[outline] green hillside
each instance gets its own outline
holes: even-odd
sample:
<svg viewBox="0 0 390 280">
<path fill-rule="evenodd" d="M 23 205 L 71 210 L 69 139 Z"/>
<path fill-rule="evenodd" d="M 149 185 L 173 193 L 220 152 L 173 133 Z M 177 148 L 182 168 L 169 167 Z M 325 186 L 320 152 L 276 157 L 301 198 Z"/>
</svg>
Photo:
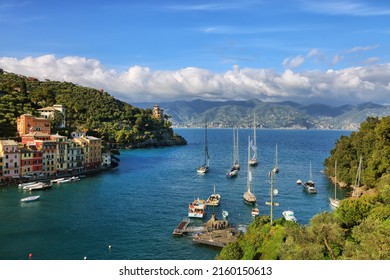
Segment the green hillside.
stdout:
<svg viewBox="0 0 390 280">
<path fill-rule="evenodd" d="M 153 119 L 151 109 L 141 109 L 116 99 L 105 91 L 79 86 L 68 82 L 44 81 L 4 72 L 0 75 L 0 137 L 14 137 L 16 133 L 16 118 L 25 113 L 29 113 L 38 116 L 37 109 L 56 104 L 62 104 L 66 109 L 66 129 L 60 133 L 66 135 L 78 129 L 88 130 L 88 134 L 100 137 L 107 143 L 117 143 L 126 146 L 177 144 L 185 144 L 185 139 L 173 133 L 168 115 L 163 120 Z M 54 120 L 53 127 L 55 133 L 57 125 Z"/>
</svg>

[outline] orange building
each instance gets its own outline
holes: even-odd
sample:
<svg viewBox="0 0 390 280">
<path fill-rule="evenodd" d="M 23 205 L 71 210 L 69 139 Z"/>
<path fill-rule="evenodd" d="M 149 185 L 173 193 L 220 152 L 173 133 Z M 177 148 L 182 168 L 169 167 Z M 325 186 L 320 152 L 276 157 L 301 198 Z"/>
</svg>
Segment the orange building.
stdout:
<svg viewBox="0 0 390 280">
<path fill-rule="evenodd" d="M 25 134 L 21 136 L 21 143 L 25 144 L 29 144 L 34 143 L 37 141 L 43 141 L 50 140 L 50 134 L 39 132 L 35 132 L 33 133 Z"/>
<path fill-rule="evenodd" d="M 35 133 L 33 132 L 38 132 L 50 134 L 51 133 L 51 129 L 50 120 L 49 120 L 45 118 L 39 118 L 34 116 L 30 114 L 24 114 L 17 118 L 17 130 L 19 135 L 22 136 L 26 134 Z"/>
<path fill-rule="evenodd" d="M 27 145 L 29 146 L 25 146 L 20 149 L 21 159 L 21 169 L 20 176 L 37 176 L 41 174 L 42 172 L 42 152 L 38 150 L 36 146 L 34 145 Z"/>
</svg>

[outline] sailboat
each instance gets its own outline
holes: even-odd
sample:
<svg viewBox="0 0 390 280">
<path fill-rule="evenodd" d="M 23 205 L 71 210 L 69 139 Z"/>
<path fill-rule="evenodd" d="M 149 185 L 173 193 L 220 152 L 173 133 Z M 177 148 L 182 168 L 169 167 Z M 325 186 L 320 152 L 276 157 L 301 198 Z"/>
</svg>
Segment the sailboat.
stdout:
<svg viewBox="0 0 390 280">
<path fill-rule="evenodd" d="M 250 168 L 249 162 L 250 154 L 250 135 L 248 138 L 248 164 L 247 187 L 247 191 L 243 194 L 243 198 L 246 203 L 252 204 L 256 203 L 257 198 L 256 197 L 251 191 L 251 187 L 252 175 Z"/>
<path fill-rule="evenodd" d="M 312 166 L 310 161 L 310 175 L 309 180 L 302 184 L 303 188 L 303 190 L 307 191 L 308 193 L 313 194 L 317 193 L 317 189 L 315 188 L 315 184 L 313 180 L 312 179 Z"/>
<path fill-rule="evenodd" d="M 276 144 L 275 153 L 275 165 L 272 171 L 272 172 L 276 174 L 277 173 L 279 173 L 278 158 L 278 147 Z"/>
<path fill-rule="evenodd" d="M 335 161 L 335 171 L 334 169 L 335 177 L 335 182 L 334 189 L 335 193 L 334 194 L 334 198 L 329 197 L 329 199 L 331 206 L 335 207 L 336 209 L 339 206 L 340 202 L 339 198 L 338 200 L 336 195 L 337 189 L 337 161 Z"/>
<path fill-rule="evenodd" d="M 205 130 L 205 136 L 204 143 L 205 141 L 204 159 L 204 164 L 197 169 L 197 172 L 203 174 L 208 172 L 209 170 L 209 164 L 210 158 L 208 152 L 208 148 L 207 131 L 207 121 L 206 119 Z"/>
<path fill-rule="evenodd" d="M 237 128 L 233 128 L 233 164 L 230 170 L 227 172 L 227 176 L 230 178 L 235 177 L 238 175 L 238 171 L 240 170 L 240 166 L 238 156 L 238 130 Z"/>
<path fill-rule="evenodd" d="M 255 114 L 254 116 L 254 129 L 253 134 L 254 132 L 253 140 L 253 144 L 251 146 L 253 152 L 253 156 L 252 157 L 249 161 L 250 166 L 256 166 L 258 165 L 257 154 L 256 134 L 256 123 Z"/>
<path fill-rule="evenodd" d="M 221 195 L 216 193 L 215 184 L 214 187 L 214 193 L 209 196 L 209 197 L 206 201 L 206 205 L 209 206 L 219 206 L 220 201 L 221 199 Z"/>
</svg>

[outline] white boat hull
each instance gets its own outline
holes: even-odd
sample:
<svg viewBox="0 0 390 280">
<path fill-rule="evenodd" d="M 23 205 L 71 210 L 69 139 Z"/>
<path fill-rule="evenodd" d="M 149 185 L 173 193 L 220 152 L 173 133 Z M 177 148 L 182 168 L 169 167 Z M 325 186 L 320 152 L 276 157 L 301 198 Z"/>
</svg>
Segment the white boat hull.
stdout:
<svg viewBox="0 0 390 280">
<path fill-rule="evenodd" d="M 259 209 L 257 208 L 253 208 L 255 209 L 252 209 L 251 213 L 252 217 L 255 217 L 259 215 Z"/>
<path fill-rule="evenodd" d="M 340 201 L 341 200 L 329 198 L 330 203 L 332 207 L 336 208 L 339 207 Z"/>
<path fill-rule="evenodd" d="M 290 210 L 287 210 L 282 213 L 286 221 L 290 221 L 297 222 L 297 220 L 294 215 L 294 212 Z"/>
<path fill-rule="evenodd" d="M 249 191 L 248 191 L 244 193 L 243 198 L 245 202 L 249 204 L 253 204 L 256 203 L 256 199 L 257 200 L 255 195 Z"/>
<path fill-rule="evenodd" d="M 238 175 L 238 171 L 239 170 L 235 169 L 230 171 L 227 173 L 227 175 L 229 178 L 236 177 Z"/>
<path fill-rule="evenodd" d="M 208 172 L 209 171 L 209 167 L 207 166 L 202 166 L 198 168 L 197 171 L 198 173 L 203 174 Z"/>
<path fill-rule="evenodd" d="M 206 213 L 188 213 L 188 217 L 193 218 L 203 218 L 205 214 Z"/>
<path fill-rule="evenodd" d="M 25 203 L 31 202 L 39 200 L 40 196 L 39 195 L 37 196 L 32 196 L 21 199 L 20 202 Z"/>
</svg>

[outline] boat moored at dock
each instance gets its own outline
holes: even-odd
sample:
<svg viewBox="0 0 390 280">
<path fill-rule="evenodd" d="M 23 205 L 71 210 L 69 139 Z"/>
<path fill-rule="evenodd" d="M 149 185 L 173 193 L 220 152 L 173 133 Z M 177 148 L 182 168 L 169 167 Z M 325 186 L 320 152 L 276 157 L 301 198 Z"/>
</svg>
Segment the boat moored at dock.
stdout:
<svg viewBox="0 0 390 280">
<path fill-rule="evenodd" d="M 188 205 L 188 217 L 193 218 L 203 218 L 206 214 L 206 201 L 198 198 Z"/>
</svg>

